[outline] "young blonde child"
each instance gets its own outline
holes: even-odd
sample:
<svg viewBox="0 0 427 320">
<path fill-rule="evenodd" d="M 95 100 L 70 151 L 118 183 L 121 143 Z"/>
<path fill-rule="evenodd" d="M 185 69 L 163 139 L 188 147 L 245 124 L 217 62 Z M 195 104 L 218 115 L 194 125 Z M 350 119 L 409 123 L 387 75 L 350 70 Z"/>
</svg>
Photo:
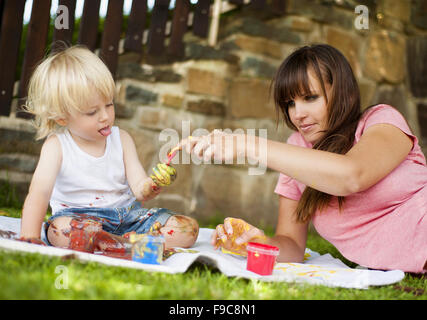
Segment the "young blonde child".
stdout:
<svg viewBox="0 0 427 320">
<path fill-rule="evenodd" d="M 135 145 L 130 135 L 125 131 L 114 126 L 115 114 L 113 101 L 115 89 L 115 83 L 107 67 L 94 53 L 82 46 L 74 46 L 53 54 L 45 59 L 35 70 L 30 81 L 27 102 L 27 110 L 35 115 L 35 124 L 37 128 L 37 139 L 47 138 L 42 147 L 39 161 L 31 182 L 30 188 L 23 207 L 20 239 L 37 243 L 43 242 L 40 238 L 42 223 L 50 203 L 52 214 L 45 226 L 44 240 L 53 246 L 80 249 L 87 251 L 104 250 L 122 246 L 126 241 L 122 236 L 131 232 L 146 233 L 156 231 L 164 236 L 166 248 L 175 247 L 189 247 L 193 245 L 198 235 L 198 224 L 193 218 L 176 214 L 164 208 L 143 208 L 140 203 L 155 198 L 163 189 L 152 187 L 156 184 L 147 175 L 138 158 Z"/>
</svg>

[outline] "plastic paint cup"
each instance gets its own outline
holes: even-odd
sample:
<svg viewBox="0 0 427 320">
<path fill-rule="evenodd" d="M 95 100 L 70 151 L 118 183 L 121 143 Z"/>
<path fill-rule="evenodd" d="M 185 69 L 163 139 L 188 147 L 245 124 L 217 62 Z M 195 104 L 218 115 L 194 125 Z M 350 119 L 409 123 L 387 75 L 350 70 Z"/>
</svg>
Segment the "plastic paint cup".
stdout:
<svg viewBox="0 0 427 320">
<path fill-rule="evenodd" d="M 136 235 L 136 236 L 132 246 L 132 260 L 138 262 L 148 264 L 161 264 L 162 261 L 164 244 L 165 240 L 163 236 L 155 236 L 144 234 Z"/>
<path fill-rule="evenodd" d="M 247 270 L 254 272 L 260 275 L 271 275 L 272 273 L 276 258 L 279 254 L 279 248 L 271 245 L 249 242 L 247 246 L 247 251 L 248 255 L 247 258 Z"/>
</svg>

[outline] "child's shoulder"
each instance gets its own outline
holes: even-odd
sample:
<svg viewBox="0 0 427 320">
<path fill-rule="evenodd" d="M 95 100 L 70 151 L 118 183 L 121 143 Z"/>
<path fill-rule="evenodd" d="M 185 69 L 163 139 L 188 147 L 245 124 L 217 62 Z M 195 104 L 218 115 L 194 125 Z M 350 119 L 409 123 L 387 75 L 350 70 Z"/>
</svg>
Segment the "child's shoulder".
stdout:
<svg viewBox="0 0 427 320">
<path fill-rule="evenodd" d="M 62 159 L 62 149 L 61 144 L 58 137 L 54 134 L 51 134 L 51 135 L 47 137 L 42 146 L 40 157 L 41 159 L 48 160 L 50 164 L 57 163 L 57 164 L 61 163 Z"/>
<path fill-rule="evenodd" d="M 121 128 L 117 127 L 118 130 L 120 135 L 120 141 L 121 139 L 123 143 L 123 139 L 124 140 L 132 139 L 131 135 L 125 130 Z"/>
<path fill-rule="evenodd" d="M 50 134 L 45 140 L 42 148 L 48 149 L 51 151 L 62 151 L 60 141 L 56 134 Z"/>
<path fill-rule="evenodd" d="M 134 140 L 130 134 L 127 131 L 120 128 L 119 129 L 120 139 L 122 146 L 123 149 L 126 150 L 131 147 L 134 146 Z"/>
</svg>

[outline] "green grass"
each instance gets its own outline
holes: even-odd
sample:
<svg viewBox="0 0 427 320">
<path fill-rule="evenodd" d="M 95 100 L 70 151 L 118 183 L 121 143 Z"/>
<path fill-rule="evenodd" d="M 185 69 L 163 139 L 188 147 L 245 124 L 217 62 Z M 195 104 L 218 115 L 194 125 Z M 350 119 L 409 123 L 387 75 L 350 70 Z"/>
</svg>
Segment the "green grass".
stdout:
<svg viewBox="0 0 427 320">
<path fill-rule="evenodd" d="M 269 299 L 304 300 L 333 300 L 337 299 L 346 300 L 427 300 L 427 277 L 421 277 L 409 274 L 399 283 L 387 286 L 373 287 L 367 290 L 347 289 L 291 283 L 265 283 L 260 281 L 226 277 L 216 269 L 197 263 L 192 266 L 185 274 L 179 274 L 151 273 L 139 270 L 107 266 L 95 263 L 85 263 L 70 259 L 66 260 L 56 257 L 48 257 L 37 254 L 30 254 L 4 251 L 0 251 L 0 299 L 77 299 L 88 300 L 109 299 L 113 300 L 132 299 L 198 299 L 208 300 L 215 299 L 221 300 L 234 299 L 265 300 Z M 344 259 L 332 245 L 312 232 L 308 238 L 308 247 L 322 254 L 329 253 L 353 266 Z M 20 209 L 0 208 L 0 214 L 15 217 L 20 217 Z M 68 273 L 68 289 L 58 288 L 54 285 L 67 285 L 62 280 L 63 273 L 57 269 L 64 265 Z"/>
</svg>

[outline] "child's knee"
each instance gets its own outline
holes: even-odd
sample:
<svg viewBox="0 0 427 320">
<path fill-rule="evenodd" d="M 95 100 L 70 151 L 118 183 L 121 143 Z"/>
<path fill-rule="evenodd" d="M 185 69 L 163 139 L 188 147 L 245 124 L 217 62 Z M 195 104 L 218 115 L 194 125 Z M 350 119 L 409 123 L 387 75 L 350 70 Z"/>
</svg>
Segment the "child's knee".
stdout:
<svg viewBox="0 0 427 320">
<path fill-rule="evenodd" d="M 199 230 L 199 226 L 196 220 L 190 217 L 182 215 L 175 215 L 170 217 L 160 231 L 165 238 L 165 244 L 166 248 L 179 247 L 187 248 L 192 246 L 196 242 L 198 235 Z"/>
<path fill-rule="evenodd" d="M 68 248 L 70 240 L 69 239 L 69 233 L 71 228 L 70 223 L 72 219 L 71 217 L 58 217 L 51 222 L 47 231 L 47 237 L 49 241 L 53 246 L 57 247 Z"/>
</svg>

